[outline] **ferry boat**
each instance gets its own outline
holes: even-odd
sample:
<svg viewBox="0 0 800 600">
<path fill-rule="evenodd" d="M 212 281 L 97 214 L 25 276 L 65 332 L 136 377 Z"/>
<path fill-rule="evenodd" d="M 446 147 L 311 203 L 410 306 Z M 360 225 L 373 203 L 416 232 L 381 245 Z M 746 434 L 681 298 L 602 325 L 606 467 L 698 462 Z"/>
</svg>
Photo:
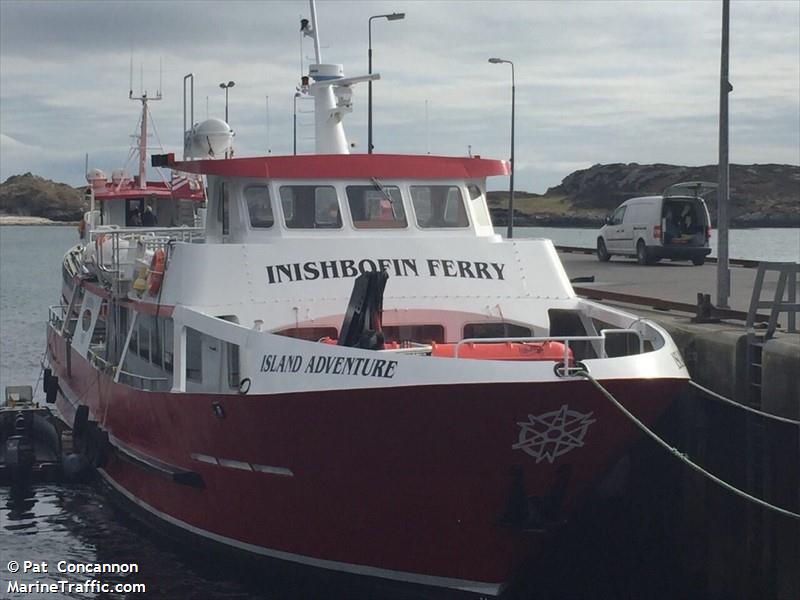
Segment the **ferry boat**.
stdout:
<svg viewBox="0 0 800 600">
<path fill-rule="evenodd" d="M 125 221 L 127 196 L 102 195 L 101 208 L 87 213 L 79 267 L 70 278 L 69 294 L 50 314 L 46 348 L 61 413 L 95 435 L 99 473 L 117 494 L 157 521 L 210 543 L 250 555 L 371 578 L 486 595 L 500 595 L 521 569 L 536 559 L 591 488 L 642 435 L 581 373 L 587 371 L 646 425 L 656 420 L 689 377 L 670 335 L 653 322 L 576 296 L 550 239 L 505 240 L 495 233 L 486 203 L 486 178 L 510 174 L 507 161 L 469 157 L 351 154 L 342 119 L 351 109 L 352 87 L 378 75 L 344 78 L 342 66 L 322 63 L 314 2 L 306 32 L 314 41 L 316 60 L 302 89 L 315 101 L 315 155 L 224 158 L 218 143 L 213 155 L 189 129 L 186 159 L 154 155 L 152 163 L 206 180 L 207 210 L 197 226 L 138 228 Z"/>
</svg>

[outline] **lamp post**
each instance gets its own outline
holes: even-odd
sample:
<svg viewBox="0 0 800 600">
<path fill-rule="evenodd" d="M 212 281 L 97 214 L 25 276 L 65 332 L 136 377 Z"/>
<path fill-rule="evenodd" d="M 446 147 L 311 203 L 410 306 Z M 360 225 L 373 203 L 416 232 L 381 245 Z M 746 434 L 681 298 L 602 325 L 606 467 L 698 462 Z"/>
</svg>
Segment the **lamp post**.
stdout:
<svg viewBox="0 0 800 600">
<path fill-rule="evenodd" d="M 514 202 L 514 150 L 515 146 L 514 139 L 515 117 L 515 80 L 514 65 L 512 61 L 499 58 L 489 58 L 488 62 L 494 64 L 508 64 L 511 66 L 512 84 L 511 124 L 511 144 L 510 167 L 510 184 L 509 199 L 507 236 L 510 240 L 513 236 Z"/>
<path fill-rule="evenodd" d="M 225 90 L 225 122 L 228 123 L 228 89 L 234 87 L 235 83 L 234 81 L 230 81 L 226 83 L 219 83 L 219 87 Z"/>
<path fill-rule="evenodd" d="M 368 18 L 368 73 L 372 75 L 372 49 L 371 26 L 374 19 L 384 18 L 390 21 L 401 20 L 405 18 L 405 13 L 393 13 L 389 14 L 375 15 Z M 372 81 L 368 81 L 368 152 L 370 155 L 373 151 L 372 134 Z"/>
</svg>

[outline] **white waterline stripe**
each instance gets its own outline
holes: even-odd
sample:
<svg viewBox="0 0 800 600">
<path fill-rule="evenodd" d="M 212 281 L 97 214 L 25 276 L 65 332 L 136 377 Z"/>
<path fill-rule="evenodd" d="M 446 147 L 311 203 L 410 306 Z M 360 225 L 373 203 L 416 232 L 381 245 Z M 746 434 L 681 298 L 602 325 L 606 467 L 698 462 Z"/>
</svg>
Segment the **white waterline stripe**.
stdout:
<svg viewBox="0 0 800 600">
<path fill-rule="evenodd" d="M 236 540 L 198 528 L 158 510 L 135 496 L 119 484 L 102 467 L 96 470 L 116 491 L 141 508 L 173 525 L 195 534 L 251 553 L 319 568 L 424 585 L 456 589 L 472 593 L 496 596 L 500 594 L 505 587 L 505 583 L 490 583 L 404 572 L 315 558 L 262 547 Z"/>
<path fill-rule="evenodd" d="M 219 458 L 218 462 L 220 466 L 225 467 L 248 471 L 253 470 L 249 463 L 241 461 L 226 459 Z"/>
<path fill-rule="evenodd" d="M 218 463 L 217 459 L 214 457 L 202 454 L 193 453 L 189 455 L 193 459 L 197 461 L 215 465 L 219 464 Z"/>
<path fill-rule="evenodd" d="M 276 475 L 293 477 L 294 475 L 291 469 L 281 467 L 277 467 L 257 464 L 252 464 L 253 469 L 258 472 L 266 473 Z"/>
</svg>

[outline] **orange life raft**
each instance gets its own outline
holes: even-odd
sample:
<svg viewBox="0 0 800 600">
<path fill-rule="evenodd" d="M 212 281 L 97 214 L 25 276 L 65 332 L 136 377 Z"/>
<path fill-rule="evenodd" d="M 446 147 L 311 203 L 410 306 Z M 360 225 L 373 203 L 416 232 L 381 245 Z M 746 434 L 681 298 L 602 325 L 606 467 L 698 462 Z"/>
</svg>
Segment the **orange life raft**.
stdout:
<svg viewBox="0 0 800 600">
<path fill-rule="evenodd" d="M 484 360 L 529 361 L 564 361 L 565 347 L 561 342 L 549 341 L 544 343 L 524 342 L 501 342 L 479 343 L 469 342 L 461 344 L 458 351 L 458 358 Z M 438 344 L 433 341 L 431 356 L 454 358 L 457 344 L 451 343 Z M 567 354 L 570 361 L 574 358 L 571 348 Z"/>
</svg>

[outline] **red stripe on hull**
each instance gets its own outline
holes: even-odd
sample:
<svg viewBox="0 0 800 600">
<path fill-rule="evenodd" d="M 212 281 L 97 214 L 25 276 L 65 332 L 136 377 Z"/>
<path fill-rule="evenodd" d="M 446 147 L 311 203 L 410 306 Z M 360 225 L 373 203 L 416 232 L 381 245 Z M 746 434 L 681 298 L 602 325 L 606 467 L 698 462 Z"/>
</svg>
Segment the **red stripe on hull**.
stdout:
<svg viewBox="0 0 800 600">
<path fill-rule="evenodd" d="M 112 460 L 106 471 L 120 486 L 155 509 L 199 529 L 248 544 L 318 559 L 424 575 L 494 583 L 506 581 L 517 567 L 535 555 L 545 538 L 495 524 L 505 509 L 512 487 L 511 466 L 521 465 L 526 496 L 544 496 L 552 489 L 559 466 L 571 466 L 563 509 L 568 512 L 587 489 L 640 435 L 630 423 L 586 381 L 440 386 L 257 396 L 148 393 L 115 383 L 72 352 L 72 378 L 66 377 L 63 343 L 51 331 L 49 343 L 53 365 L 81 403 L 89 405 L 93 418 L 123 443 L 161 461 L 201 474 L 206 486 L 202 490 L 184 486 L 120 460 Z M 587 428 L 581 443 L 551 461 L 535 458 L 512 446 L 518 442 L 521 421 L 564 407 L 595 419 Z M 664 380 L 607 381 L 608 389 L 646 424 L 657 419 L 684 381 Z M 190 458 L 194 454 L 292 470 L 292 476 L 281 476 L 209 464 Z M 212 401 L 222 404 L 225 418 L 214 416 Z"/>
</svg>

